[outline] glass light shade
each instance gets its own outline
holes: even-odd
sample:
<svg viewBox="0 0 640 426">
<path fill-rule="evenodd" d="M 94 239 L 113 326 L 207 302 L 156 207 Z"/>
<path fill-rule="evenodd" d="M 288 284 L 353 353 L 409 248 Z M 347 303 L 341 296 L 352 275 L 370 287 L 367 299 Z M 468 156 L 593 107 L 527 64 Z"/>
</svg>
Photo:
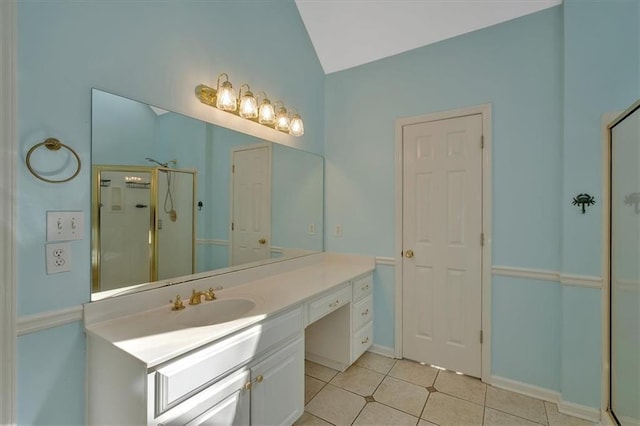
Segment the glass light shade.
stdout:
<svg viewBox="0 0 640 426">
<path fill-rule="evenodd" d="M 231 83 L 228 81 L 224 81 L 221 85 L 217 93 L 216 108 L 227 111 L 235 111 L 237 108 L 237 99 L 232 87 Z"/>
<path fill-rule="evenodd" d="M 250 91 L 247 91 L 240 97 L 239 115 L 244 118 L 250 119 L 254 119 L 258 117 L 258 108 L 256 99 Z"/>
<path fill-rule="evenodd" d="M 264 99 L 259 108 L 259 115 L 258 120 L 260 124 L 266 124 L 270 125 L 275 123 L 275 111 L 273 106 L 268 99 Z"/>
<path fill-rule="evenodd" d="M 288 116 L 287 111 L 285 108 L 280 108 L 277 113 L 276 118 L 275 129 L 281 131 L 288 132 L 289 130 L 290 124 L 290 120 Z"/>
<path fill-rule="evenodd" d="M 291 120 L 289 133 L 294 136 L 302 136 L 304 133 L 304 127 L 303 122 L 299 114 L 294 114 Z"/>
</svg>

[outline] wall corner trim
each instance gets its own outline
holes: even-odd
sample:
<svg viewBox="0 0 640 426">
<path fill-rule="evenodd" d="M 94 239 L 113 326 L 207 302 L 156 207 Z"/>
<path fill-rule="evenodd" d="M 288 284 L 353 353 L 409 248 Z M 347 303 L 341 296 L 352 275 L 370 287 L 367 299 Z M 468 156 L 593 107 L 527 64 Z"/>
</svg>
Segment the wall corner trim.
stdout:
<svg viewBox="0 0 640 426">
<path fill-rule="evenodd" d="M 16 340 L 16 278 L 15 229 L 16 213 L 15 209 L 17 149 L 16 137 L 17 131 L 16 105 L 17 59 L 17 0 L 0 1 L 0 179 L 0 354 L 0 424 L 7 425 L 16 424 L 17 411 L 16 392 Z"/>
<path fill-rule="evenodd" d="M 79 305 L 73 307 L 31 315 L 19 317 L 18 321 L 17 334 L 22 335 L 36 332 L 83 320 L 83 305 Z"/>
</svg>

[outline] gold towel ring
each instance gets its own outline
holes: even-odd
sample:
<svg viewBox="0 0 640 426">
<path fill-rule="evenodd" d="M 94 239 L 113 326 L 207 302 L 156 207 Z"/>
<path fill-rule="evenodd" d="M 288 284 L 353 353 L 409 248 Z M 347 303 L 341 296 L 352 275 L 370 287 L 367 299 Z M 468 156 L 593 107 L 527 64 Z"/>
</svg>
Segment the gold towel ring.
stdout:
<svg viewBox="0 0 640 426">
<path fill-rule="evenodd" d="M 62 143 L 57 138 L 49 138 L 44 141 L 33 146 L 28 152 L 26 158 L 26 164 L 28 169 L 34 176 L 43 181 L 50 183 L 63 183 L 71 180 L 77 176 L 81 169 L 81 160 L 77 153 L 70 147 Z M 33 152 L 41 146 L 45 146 L 48 150 L 57 151 L 61 148 L 65 148 L 71 152 L 75 156 L 77 163 L 77 168 L 73 175 L 65 179 L 59 180 L 54 180 L 48 179 L 38 174 L 32 167 L 30 162 L 30 158 Z"/>
</svg>

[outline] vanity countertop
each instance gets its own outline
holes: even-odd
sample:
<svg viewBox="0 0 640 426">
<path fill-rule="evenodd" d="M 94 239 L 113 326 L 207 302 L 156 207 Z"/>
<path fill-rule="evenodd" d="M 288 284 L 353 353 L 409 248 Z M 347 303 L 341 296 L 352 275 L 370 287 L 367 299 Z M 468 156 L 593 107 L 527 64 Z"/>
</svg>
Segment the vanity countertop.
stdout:
<svg viewBox="0 0 640 426">
<path fill-rule="evenodd" d="M 361 275 L 371 272 L 375 267 L 375 259 L 370 257 L 324 253 L 315 256 L 313 261 L 301 266 L 294 265 L 289 269 L 284 266 L 280 272 L 245 282 L 216 292 L 218 300 L 241 298 L 250 299 L 255 302 L 255 307 L 237 319 L 217 324 L 202 326 L 182 326 L 176 320 L 177 316 L 191 309 L 197 309 L 201 306 L 188 306 L 188 295 L 193 287 L 200 290 L 216 286 L 220 278 L 216 277 L 207 278 L 177 285 L 169 289 L 156 289 L 149 292 L 162 290 L 164 295 L 179 292 L 185 300 L 185 310 L 175 312 L 171 311 L 169 302 L 157 307 L 107 320 L 84 325 L 86 333 L 93 337 L 97 337 L 119 348 L 145 364 L 148 369 L 256 323 L 266 318 L 300 304 L 307 300 Z M 122 303 L 132 303 L 124 297 Z M 202 307 L 209 303 L 217 303 L 202 301 Z"/>
</svg>

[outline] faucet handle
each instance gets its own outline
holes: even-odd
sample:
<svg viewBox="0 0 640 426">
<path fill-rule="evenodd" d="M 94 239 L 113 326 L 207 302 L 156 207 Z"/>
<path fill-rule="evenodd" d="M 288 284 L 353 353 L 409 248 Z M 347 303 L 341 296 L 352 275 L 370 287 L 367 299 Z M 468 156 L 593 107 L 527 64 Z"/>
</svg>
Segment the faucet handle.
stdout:
<svg viewBox="0 0 640 426">
<path fill-rule="evenodd" d="M 176 311 L 180 310 L 185 309 L 185 307 L 182 300 L 180 295 L 178 294 L 175 299 L 175 302 L 174 300 L 170 300 L 170 304 L 171 302 L 173 305 L 171 309 L 172 311 Z"/>
<path fill-rule="evenodd" d="M 215 300 L 216 298 L 213 288 L 209 288 L 209 290 L 204 292 L 205 298 L 205 300 L 210 301 Z"/>
</svg>

